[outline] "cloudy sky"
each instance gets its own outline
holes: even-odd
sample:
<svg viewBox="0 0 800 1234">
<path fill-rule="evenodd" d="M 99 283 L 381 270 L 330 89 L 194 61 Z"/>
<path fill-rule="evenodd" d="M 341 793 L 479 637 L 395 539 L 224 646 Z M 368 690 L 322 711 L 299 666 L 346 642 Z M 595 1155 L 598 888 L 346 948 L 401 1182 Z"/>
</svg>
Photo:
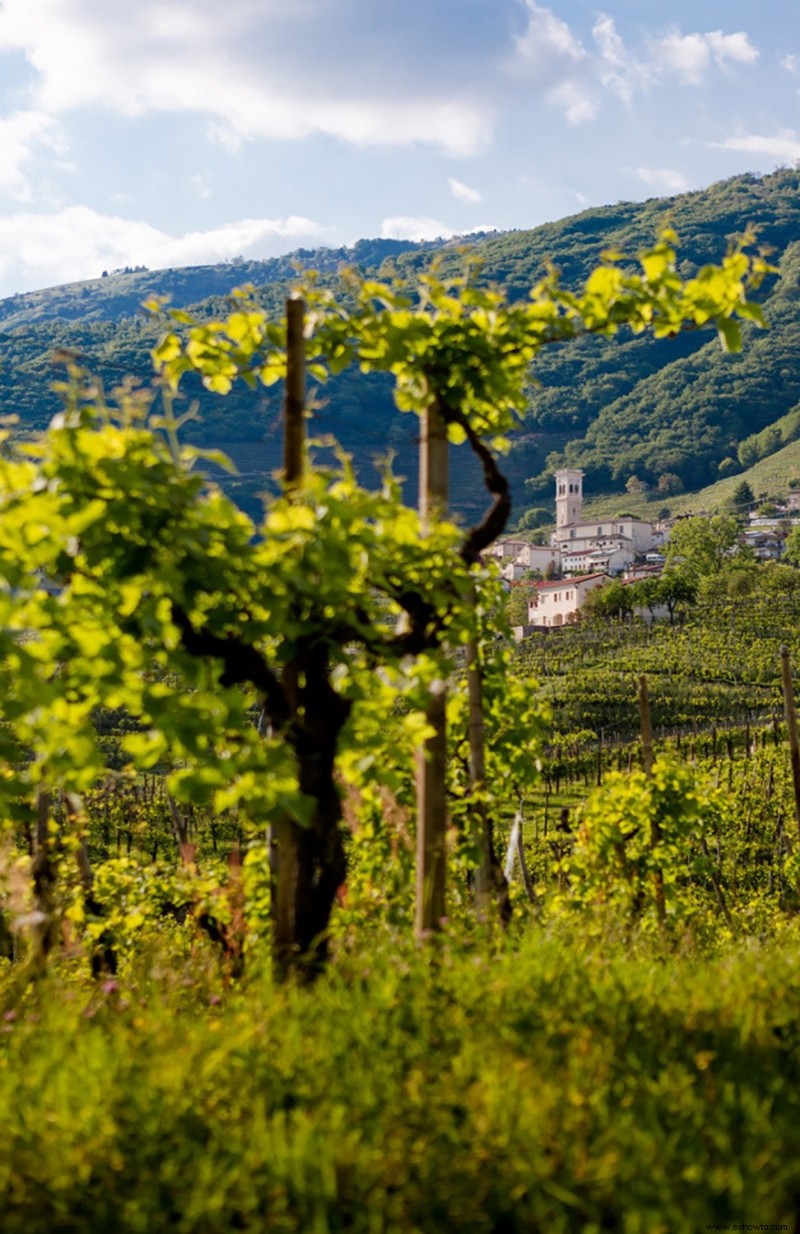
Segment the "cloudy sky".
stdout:
<svg viewBox="0 0 800 1234">
<path fill-rule="evenodd" d="M 485 228 L 529 227 L 594 205 L 679 192 L 743 171 L 765 171 L 800 160 L 800 9 L 795 0 L 648 3 L 620 0 L 596 5 L 576 0 L 311 0 L 0 0 L 0 296 L 84 277 L 126 265 L 159 267 L 274 255 L 302 246 L 347 244 L 362 236 L 431 237 Z"/>
</svg>

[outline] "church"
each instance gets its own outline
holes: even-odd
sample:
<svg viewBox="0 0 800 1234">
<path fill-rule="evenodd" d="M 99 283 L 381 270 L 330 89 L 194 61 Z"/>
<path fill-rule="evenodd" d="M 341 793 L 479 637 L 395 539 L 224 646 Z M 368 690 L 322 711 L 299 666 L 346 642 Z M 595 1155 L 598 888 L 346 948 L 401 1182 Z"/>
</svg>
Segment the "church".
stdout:
<svg viewBox="0 0 800 1234">
<path fill-rule="evenodd" d="M 660 547 L 666 538 L 664 533 L 655 529 L 651 523 L 625 516 L 590 523 L 583 521 L 583 471 L 579 469 L 562 469 L 555 473 L 556 495 L 556 528 L 551 537 L 551 545 L 558 553 L 564 575 L 592 572 L 618 574 L 631 567 L 637 558 Z"/>
</svg>

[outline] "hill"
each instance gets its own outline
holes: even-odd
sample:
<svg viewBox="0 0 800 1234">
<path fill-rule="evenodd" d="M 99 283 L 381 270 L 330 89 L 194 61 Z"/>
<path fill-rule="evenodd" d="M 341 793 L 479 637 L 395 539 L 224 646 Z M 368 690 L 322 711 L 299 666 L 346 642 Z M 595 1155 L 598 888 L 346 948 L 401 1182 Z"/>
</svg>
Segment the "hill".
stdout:
<svg viewBox="0 0 800 1234">
<path fill-rule="evenodd" d="M 756 223 L 760 241 L 776 251 L 781 276 L 763 290 L 770 333 L 750 332 L 741 357 L 724 356 L 706 333 L 687 334 L 667 343 L 627 336 L 610 343 L 589 338 L 542 355 L 535 374 L 539 383 L 530 412 L 507 461 L 517 511 L 551 497 L 551 468 L 564 462 L 585 468 L 587 495 L 621 489 L 632 474 L 655 487 L 663 476 L 691 491 L 742 470 L 741 444 L 760 434 L 757 452 L 781 448 L 784 439 L 768 430 L 800 401 L 800 370 L 796 362 L 800 333 L 796 309 L 800 277 L 800 172 L 783 169 L 765 177 L 742 175 L 697 192 L 595 209 L 529 230 L 487 235 L 473 240 L 484 282 L 503 286 L 511 298 L 523 297 L 553 261 L 569 287 L 582 281 L 607 250 L 634 252 L 650 242 L 667 222 L 678 230 L 683 275 L 722 255 L 730 239 Z M 303 250 L 279 259 L 163 271 L 127 270 L 86 282 L 0 300 L 0 414 L 17 414 L 26 429 L 42 429 L 59 405 L 48 387 L 54 376 L 53 355 L 59 348 L 75 354 L 111 388 L 130 372 L 147 381 L 151 370 L 148 356 L 159 329 L 138 310 L 142 300 L 156 294 L 205 315 L 221 311 L 231 287 L 251 282 L 263 304 L 277 308 L 300 268 L 314 268 L 329 279 L 343 263 L 357 266 L 364 273 L 392 270 L 412 277 L 438 253 L 446 273 L 464 265 L 461 244 L 364 240 L 350 249 Z M 313 429 L 336 435 L 368 474 L 373 457 L 393 450 L 397 470 L 414 484 L 416 468 L 415 422 L 395 412 L 388 381 L 346 373 L 328 386 Z M 278 464 L 279 392 L 236 391 L 223 400 L 189 386 L 186 394 L 198 402 L 199 418 L 191 427 L 194 440 L 228 449 L 244 469 L 237 486 L 242 500 L 250 500 Z M 479 476 L 455 453 L 454 504 L 466 514 L 480 496 Z"/>
<path fill-rule="evenodd" d="M 667 497 L 654 493 L 640 495 L 620 494 L 598 496 L 586 503 L 585 514 L 588 519 L 609 518 L 624 509 L 635 516 L 650 520 L 663 509 L 668 509 L 671 516 L 691 514 L 715 514 L 729 509 L 736 489 L 746 481 L 758 502 L 784 497 L 790 489 L 800 487 L 800 440 L 795 440 L 743 471 L 695 491 Z"/>
</svg>

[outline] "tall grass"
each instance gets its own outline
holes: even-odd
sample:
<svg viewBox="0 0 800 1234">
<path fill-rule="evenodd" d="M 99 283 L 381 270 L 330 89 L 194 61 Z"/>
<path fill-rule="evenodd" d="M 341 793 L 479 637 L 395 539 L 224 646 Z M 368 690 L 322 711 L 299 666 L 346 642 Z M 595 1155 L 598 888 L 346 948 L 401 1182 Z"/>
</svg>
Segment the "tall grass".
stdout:
<svg viewBox="0 0 800 1234">
<path fill-rule="evenodd" d="M 446 936 L 434 949 L 416 950 L 385 934 L 340 955 L 331 973 L 311 989 L 275 988 L 264 974 L 225 991 L 201 952 L 177 968 L 154 952 L 99 990 L 64 966 L 38 986 L 7 997 L 0 1043 L 0 1226 L 4 1234 L 261 1231 L 509 1231 L 701 1231 L 708 1222 L 791 1223 L 800 1197 L 800 940 L 794 931 L 707 956 L 666 954 L 604 938 L 531 931 L 515 944 Z"/>
</svg>

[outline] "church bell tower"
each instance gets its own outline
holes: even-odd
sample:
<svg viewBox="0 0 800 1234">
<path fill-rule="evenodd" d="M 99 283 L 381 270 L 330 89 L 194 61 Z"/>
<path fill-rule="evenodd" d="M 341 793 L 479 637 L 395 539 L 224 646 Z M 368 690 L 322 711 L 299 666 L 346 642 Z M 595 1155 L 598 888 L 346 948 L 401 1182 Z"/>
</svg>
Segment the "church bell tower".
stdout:
<svg viewBox="0 0 800 1234">
<path fill-rule="evenodd" d="M 583 500 L 582 491 L 583 471 L 579 469 L 564 469 L 555 472 L 556 496 L 556 525 L 557 529 L 580 523 L 582 516 L 582 504 Z"/>
</svg>

